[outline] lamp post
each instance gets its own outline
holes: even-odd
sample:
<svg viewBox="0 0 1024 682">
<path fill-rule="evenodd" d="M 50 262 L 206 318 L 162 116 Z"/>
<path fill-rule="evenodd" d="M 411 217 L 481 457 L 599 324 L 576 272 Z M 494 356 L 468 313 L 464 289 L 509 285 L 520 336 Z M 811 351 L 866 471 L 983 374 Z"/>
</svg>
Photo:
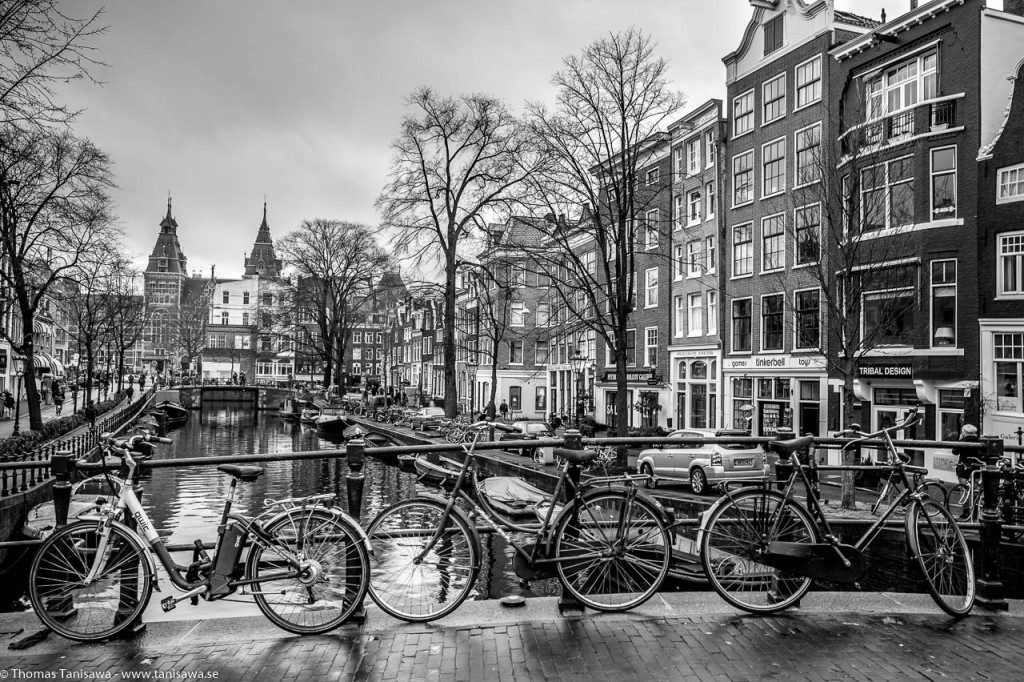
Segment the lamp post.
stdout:
<svg viewBox="0 0 1024 682">
<path fill-rule="evenodd" d="M 469 414 L 470 422 L 475 421 L 474 415 L 476 410 L 475 403 L 475 384 L 477 372 L 479 368 L 479 362 L 475 355 L 465 363 L 470 384 L 469 388 L 470 392 L 470 401 Z"/>
<path fill-rule="evenodd" d="M 17 379 L 16 399 L 14 423 L 12 434 L 16 434 L 20 433 L 20 409 L 22 382 L 25 370 L 26 360 L 23 356 L 13 356 L 12 361 L 14 365 Z"/>
<path fill-rule="evenodd" d="M 573 401 L 575 416 L 575 425 L 578 430 L 579 424 L 579 417 L 581 409 L 580 398 L 581 400 L 579 381 L 584 365 L 588 362 L 588 358 L 582 355 L 578 347 L 573 355 L 569 359 L 575 393 L 575 400 Z"/>
</svg>

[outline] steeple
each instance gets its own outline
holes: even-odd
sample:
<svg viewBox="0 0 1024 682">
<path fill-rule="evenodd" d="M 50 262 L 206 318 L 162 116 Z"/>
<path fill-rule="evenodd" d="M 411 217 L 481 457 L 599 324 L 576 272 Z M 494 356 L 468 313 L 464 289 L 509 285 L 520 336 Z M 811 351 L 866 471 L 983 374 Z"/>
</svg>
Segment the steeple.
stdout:
<svg viewBox="0 0 1024 682">
<path fill-rule="evenodd" d="M 273 244 L 267 219 L 267 203 L 265 199 L 263 210 L 263 216 L 253 248 L 245 261 L 245 269 L 243 277 L 261 276 L 270 277 L 280 277 L 282 262 L 277 258 L 273 248 Z"/>
<path fill-rule="evenodd" d="M 160 224 L 160 231 L 145 272 L 152 273 L 169 273 L 187 276 L 187 259 L 182 252 L 176 231 L 178 225 L 172 214 L 172 201 L 169 193 L 167 204 L 167 212 Z"/>
</svg>

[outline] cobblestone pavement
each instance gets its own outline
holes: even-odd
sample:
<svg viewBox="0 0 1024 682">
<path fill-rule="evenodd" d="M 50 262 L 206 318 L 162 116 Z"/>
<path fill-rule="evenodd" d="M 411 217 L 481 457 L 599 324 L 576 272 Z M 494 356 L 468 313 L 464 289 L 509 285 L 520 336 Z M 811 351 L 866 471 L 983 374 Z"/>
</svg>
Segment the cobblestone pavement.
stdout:
<svg viewBox="0 0 1024 682">
<path fill-rule="evenodd" d="M 41 643 L 23 650 L 10 650 L 7 643 L 39 629 L 23 616 L 0 621 L 0 680 L 39 679 L 126 679 L 314 680 L 614 680 L 787 680 L 1020 680 L 1024 674 L 1024 608 L 1015 603 L 1008 614 L 979 611 L 965 620 L 955 621 L 930 608 L 882 608 L 890 602 L 838 603 L 826 596 L 817 605 L 766 617 L 744 615 L 721 608 L 671 602 L 627 614 L 591 614 L 562 617 L 552 605 L 512 613 L 489 602 L 458 618 L 425 625 L 403 624 L 381 615 L 360 626 L 349 624 L 326 636 L 294 637 L 254 618 L 154 623 L 137 639 L 98 645 L 72 644 L 52 634 Z M 28 627 L 16 636 L 17 625 Z"/>
</svg>

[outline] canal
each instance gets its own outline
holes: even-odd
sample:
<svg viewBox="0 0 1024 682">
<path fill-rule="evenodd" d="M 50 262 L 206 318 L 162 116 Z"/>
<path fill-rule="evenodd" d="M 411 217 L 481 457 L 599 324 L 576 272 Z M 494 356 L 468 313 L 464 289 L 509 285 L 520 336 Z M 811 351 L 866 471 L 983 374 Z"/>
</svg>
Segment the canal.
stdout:
<svg viewBox="0 0 1024 682">
<path fill-rule="evenodd" d="M 242 404 L 222 403 L 192 412 L 189 422 L 168 434 L 174 443 L 156 446 L 155 459 L 301 451 L 335 450 L 341 445 L 319 436 L 314 428 L 282 420 L 274 411 L 257 412 Z M 196 539 L 213 542 L 231 479 L 212 465 L 154 469 L 142 478 L 143 502 L 160 535 L 169 544 L 190 544 Z M 262 463 L 265 473 L 256 482 L 238 484 L 234 512 L 257 516 L 264 508 L 265 500 L 334 492 L 343 510 L 347 504 L 346 491 L 347 462 L 343 456 L 326 459 Z M 486 560 L 474 593 L 474 599 L 493 599 L 517 593 L 525 597 L 556 596 L 561 592 L 557 580 L 523 581 L 512 570 L 512 549 L 498 533 L 486 533 L 482 535 Z M 363 471 L 366 480 L 360 520 L 365 528 L 378 512 L 390 504 L 436 488 L 418 481 L 414 473 L 374 458 L 369 448 Z M 0 611 L 28 609 L 25 588 L 32 552 L 27 549 L 0 570 Z M 192 607 L 185 603 L 166 616 L 159 611 L 159 599 L 175 592 L 159 566 L 162 595 L 154 595 L 145 617 L 150 621 L 170 617 L 195 618 L 238 615 L 237 608 L 220 602 Z M 190 563 L 190 553 L 175 556 L 178 563 Z"/>
</svg>

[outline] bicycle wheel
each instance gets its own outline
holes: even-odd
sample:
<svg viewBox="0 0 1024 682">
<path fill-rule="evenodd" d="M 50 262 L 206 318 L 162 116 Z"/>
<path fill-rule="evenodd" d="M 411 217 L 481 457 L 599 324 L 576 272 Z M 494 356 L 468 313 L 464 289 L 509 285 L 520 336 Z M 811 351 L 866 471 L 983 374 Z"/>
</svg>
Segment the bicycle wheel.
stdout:
<svg viewBox="0 0 1024 682">
<path fill-rule="evenodd" d="M 948 492 L 947 499 L 947 506 L 954 519 L 965 521 L 967 520 L 971 510 L 970 497 L 970 487 L 962 483 L 958 483 Z"/>
<path fill-rule="evenodd" d="M 930 499 L 914 501 L 906 520 L 906 533 L 909 545 L 921 568 L 930 593 L 940 608 L 952 616 L 961 617 L 970 613 L 975 599 L 975 580 L 972 556 L 962 533 L 953 517 L 945 507 Z"/>
<path fill-rule="evenodd" d="M 773 490 L 748 489 L 739 491 L 712 509 L 699 535 L 701 559 L 708 580 L 716 592 L 726 601 L 736 607 L 752 613 L 772 613 L 783 610 L 800 600 L 811 586 L 812 580 L 807 577 L 786 572 L 761 562 L 773 542 L 810 544 L 818 542 L 818 531 L 808 512 L 799 504 L 786 499 L 781 493 Z"/>
<path fill-rule="evenodd" d="M 326 509 L 309 507 L 293 509 L 269 525 L 265 531 L 276 541 L 270 547 L 253 544 L 246 561 L 245 574 L 247 579 L 255 580 L 251 588 L 257 605 L 268 619 L 282 629 L 298 634 L 317 634 L 327 632 L 339 626 L 359 608 L 365 596 L 369 578 L 368 556 L 359 531 L 342 516 Z M 302 567 L 300 576 L 274 580 L 274 574 L 289 573 L 293 570 L 287 561 L 288 551 L 301 559 Z"/>
<path fill-rule="evenodd" d="M 559 577 L 563 585 L 578 601 L 594 609 L 604 611 L 624 611 L 644 603 L 658 590 L 667 574 L 671 558 L 672 542 L 663 518 L 656 508 L 643 498 L 615 492 L 602 492 L 586 496 L 574 519 L 571 509 L 566 509 L 556 523 L 555 560 Z"/>
<path fill-rule="evenodd" d="M 944 506 L 947 506 L 947 493 L 945 488 L 939 481 L 925 481 L 917 490 L 930 499 Z"/>
<path fill-rule="evenodd" d="M 102 557 L 97 557 L 102 527 L 94 521 L 83 521 L 58 529 L 41 545 L 31 567 L 29 583 L 29 594 L 35 613 L 48 628 L 69 639 L 80 641 L 97 641 L 110 638 L 131 625 L 145 609 L 151 596 L 153 576 L 145 548 L 137 536 L 119 524 L 112 526 Z M 92 583 L 84 583 L 97 558 L 101 567 Z"/>
<path fill-rule="evenodd" d="M 471 593 L 479 570 L 478 551 L 475 536 L 463 517 L 454 513 L 444 520 L 445 504 L 427 499 L 413 499 L 399 502 L 386 509 L 375 518 L 367 530 L 373 551 L 369 592 L 374 602 L 393 617 L 412 622 L 425 622 L 440 618 L 454 611 Z M 421 560 L 420 556 L 440 528 L 442 534 Z"/>
</svg>

